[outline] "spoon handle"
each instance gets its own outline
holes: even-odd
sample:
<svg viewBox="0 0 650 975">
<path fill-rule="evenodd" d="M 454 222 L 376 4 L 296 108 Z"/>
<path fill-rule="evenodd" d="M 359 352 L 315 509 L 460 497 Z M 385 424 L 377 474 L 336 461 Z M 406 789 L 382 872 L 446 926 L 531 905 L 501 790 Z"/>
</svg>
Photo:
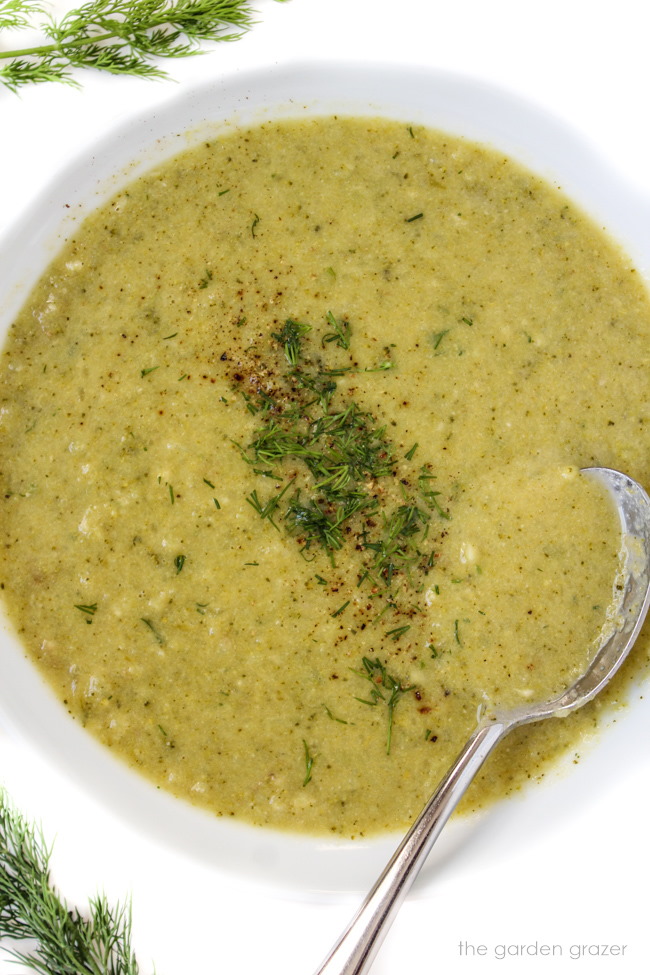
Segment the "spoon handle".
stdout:
<svg viewBox="0 0 650 975">
<path fill-rule="evenodd" d="M 450 815 L 481 766 L 497 743 L 510 728 L 509 722 L 497 721 L 481 722 L 403 840 L 355 916 L 315 975 L 362 975 L 367 972 L 395 916 Z"/>
</svg>

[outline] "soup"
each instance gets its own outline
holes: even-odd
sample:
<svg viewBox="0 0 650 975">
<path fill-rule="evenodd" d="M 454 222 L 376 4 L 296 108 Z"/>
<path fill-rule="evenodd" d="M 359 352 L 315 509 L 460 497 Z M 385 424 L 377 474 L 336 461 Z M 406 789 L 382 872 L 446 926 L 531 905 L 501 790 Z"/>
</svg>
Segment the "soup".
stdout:
<svg viewBox="0 0 650 975">
<path fill-rule="evenodd" d="M 582 466 L 607 464 L 647 481 L 647 359 L 650 307 L 645 289 L 623 255 L 559 192 L 492 149 L 407 124 L 361 118 L 320 118 L 260 125 L 213 139 L 142 177 L 87 219 L 46 273 L 10 330 L 1 366 L 3 595 L 18 636 L 72 717 L 160 787 L 215 812 L 262 825 L 355 837 L 403 826 L 413 818 L 484 710 L 549 697 L 583 671 L 607 619 L 618 558 L 618 529 L 608 500 L 578 472 Z M 569 718 L 522 729 L 502 744 L 466 797 L 464 809 L 475 809 L 522 787 L 594 730 L 602 700 Z M 610 702 L 621 697 L 625 674 L 608 691 Z M 636 668 L 647 660 L 647 643 L 639 643 Z"/>
</svg>

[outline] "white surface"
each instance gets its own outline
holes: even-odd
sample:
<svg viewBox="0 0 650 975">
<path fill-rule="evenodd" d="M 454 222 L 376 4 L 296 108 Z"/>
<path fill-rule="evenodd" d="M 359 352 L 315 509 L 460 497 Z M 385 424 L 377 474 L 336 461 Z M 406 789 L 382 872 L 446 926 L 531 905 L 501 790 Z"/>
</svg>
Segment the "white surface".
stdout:
<svg viewBox="0 0 650 975">
<path fill-rule="evenodd" d="M 245 39 L 202 57 L 170 65 L 178 84 L 85 76 L 82 92 L 51 86 L 25 91 L 20 98 L 0 91 L 0 235 L 22 216 L 40 190 L 69 158 L 93 143 L 118 122 L 165 105 L 201 81 L 262 66 L 320 59 L 360 60 L 419 64 L 461 73 L 515 91 L 569 124 L 611 164 L 646 206 L 650 203 L 650 134 L 646 106 L 650 83 L 645 3 L 623 0 L 614 6 L 582 0 L 550 0 L 540 6 L 507 0 L 470 0 L 452 5 L 441 0 L 346 0 L 292 0 L 285 4 L 258 0 L 259 24 Z M 650 758 L 644 746 L 649 709 L 640 706 L 618 723 L 598 746 L 598 782 L 588 760 L 525 809 L 528 838 L 521 830 L 522 803 L 512 803 L 497 817 L 489 818 L 417 888 L 403 909 L 373 969 L 376 975 L 517 971 L 627 972 L 633 975 L 647 969 L 650 952 L 644 904 L 636 882 L 647 875 L 650 858 L 646 830 Z M 79 903 L 100 888 L 113 900 L 132 894 L 135 944 L 143 974 L 174 975 L 196 972 L 235 975 L 310 975 L 360 899 L 354 893 L 326 898 L 301 892 L 276 894 L 250 880 L 241 880 L 149 838 L 110 813 L 21 742 L 7 733 L 0 736 L 0 778 L 19 808 L 42 823 L 47 837 L 55 842 L 53 875 L 69 901 Z M 563 955 L 496 958 L 496 946 L 530 946 L 536 943 L 561 946 Z M 627 944 L 624 956 L 570 958 L 571 945 Z M 483 955 L 460 954 L 459 942 L 487 948 Z M 19 970 L 0 955 L 0 974 Z"/>
</svg>

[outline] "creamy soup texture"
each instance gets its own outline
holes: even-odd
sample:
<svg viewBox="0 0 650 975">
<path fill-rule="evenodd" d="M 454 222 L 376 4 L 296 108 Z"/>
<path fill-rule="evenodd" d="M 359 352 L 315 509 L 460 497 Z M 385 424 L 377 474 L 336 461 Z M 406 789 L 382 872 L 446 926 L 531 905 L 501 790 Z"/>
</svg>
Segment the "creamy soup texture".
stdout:
<svg viewBox="0 0 650 975">
<path fill-rule="evenodd" d="M 485 710 L 549 696 L 582 671 L 605 622 L 617 566 L 618 530 L 608 501 L 578 470 L 589 465 L 615 466 L 648 483 L 650 303 L 626 257 L 559 192 L 493 150 L 398 121 L 322 118 L 265 124 L 215 137 L 135 181 L 84 222 L 51 265 L 10 329 L 0 370 L 2 587 L 9 615 L 26 649 L 75 720 L 159 786 L 222 815 L 276 827 L 357 836 L 403 826 L 412 819 Z M 464 808 L 475 809 L 544 775 L 552 759 L 579 751 L 604 705 L 600 700 L 570 718 L 521 729 L 502 745 L 469 792 Z M 608 693 L 609 702 L 622 700 L 629 667 Z M 649 644 L 642 638 L 632 667 L 645 665 Z"/>
</svg>

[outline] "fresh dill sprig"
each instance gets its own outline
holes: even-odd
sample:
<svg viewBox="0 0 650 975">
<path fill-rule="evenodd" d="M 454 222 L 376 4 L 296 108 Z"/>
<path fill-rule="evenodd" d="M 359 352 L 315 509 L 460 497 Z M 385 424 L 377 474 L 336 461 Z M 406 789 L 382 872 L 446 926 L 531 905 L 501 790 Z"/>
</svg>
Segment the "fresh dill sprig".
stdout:
<svg viewBox="0 0 650 975">
<path fill-rule="evenodd" d="M 30 25 L 30 18 L 33 14 L 42 13 L 42 8 L 39 3 L 28 0 L 0 0 L 0 30 L 4 29 L 11 30 L 29 29 Z"/>
<path fill-rule="evenodd" d="M 30 942 L 25 950 L 3 945 L 4 949 L 17 961 L 40 975 L 138 975 L 139 967 L 131 947 L 131 914 L 129 905 L 111 907 L 102 895 L 90 901 L 88 917 L 84 917 L 64 901 L 51 883 L 49 865 L 52 850 L 45 845 L 42 834 L 11 807 L 4 792 L 0 792 L 0 941 Z"/>
<path fill-rule="evenodd" d="M 27 84 L 57 81 L 79 88 L 79 82 L 72 72 L 76 69 L 96 69 L 114 74 L 133 75 L 145 78 L 165 78 L 168 74 L 155 62 L 159 58 L 180 58 L 201 53 L 200 45 L 209 42 L 236 40 L 253 26 L 250 0 L 93 0 L 70 11 L 58 21 L 45 13 L 40 5 L 32 0 L 0 0 L 0 28 L 25 29 L 34 26 L 32 16 L 40 14 L 43 18 L 37 26 L 48 40 L 42 44 L 0 52 L 0 61 L 8 62 L 0 69 L 0 82 L 14 92 Z"/>
</svg>

